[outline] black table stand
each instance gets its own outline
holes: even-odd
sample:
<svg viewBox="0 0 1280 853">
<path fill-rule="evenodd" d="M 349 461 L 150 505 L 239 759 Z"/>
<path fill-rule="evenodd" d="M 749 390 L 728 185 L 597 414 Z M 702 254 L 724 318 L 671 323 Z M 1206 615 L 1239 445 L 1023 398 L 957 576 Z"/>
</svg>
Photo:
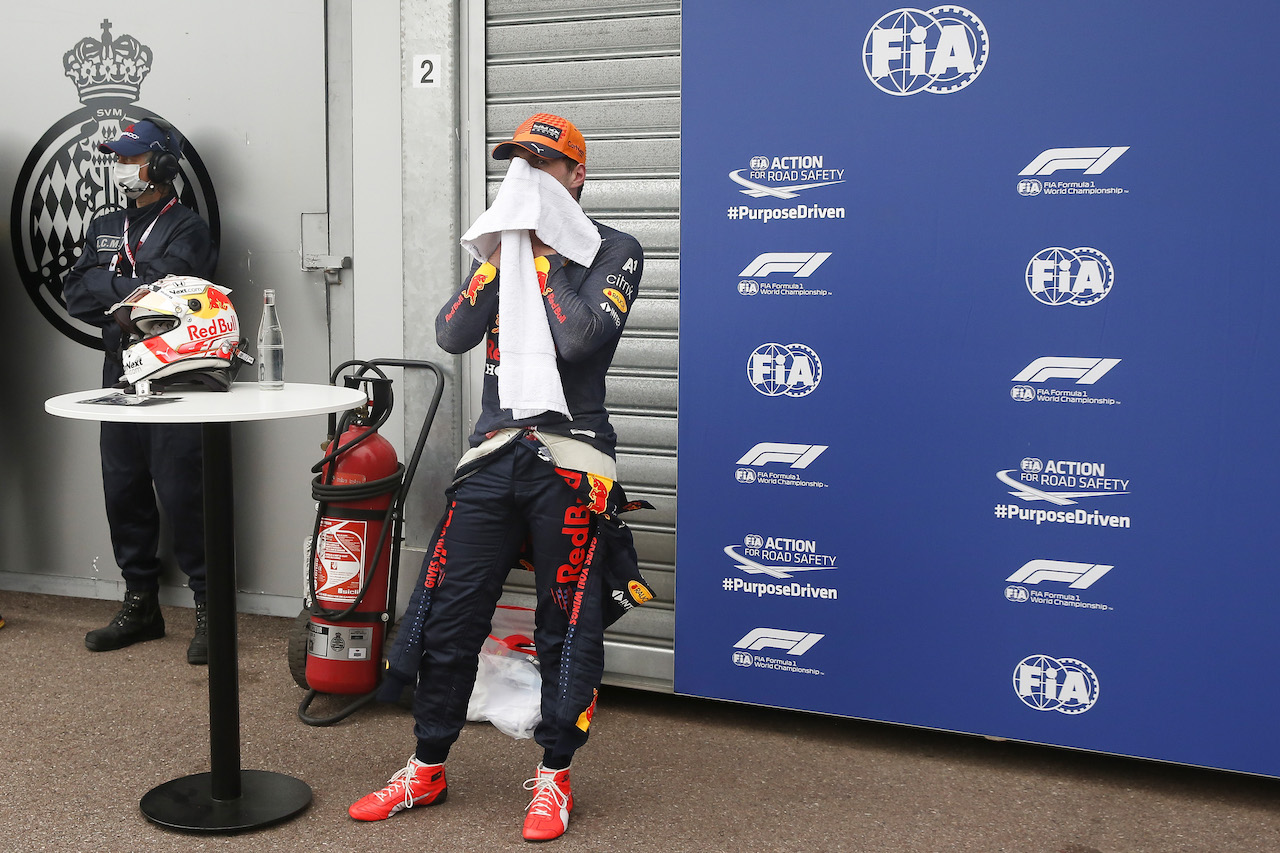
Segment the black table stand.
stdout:
<svg viewBox="0 0 1280 853">
<path fill-rule="evenodd" d="M 311 804 L 312 790 L 304 781 L 280 773 L 240 768 L 236 592 L 230 423 L 219 422 L 202 424 L 204 509 L 209 650 L 208 672 L 211 772 L 185 776 L 159 785 L 143 796 L 139 805 L 146 819 L 171 829 L 212 833 L 232 833 L 273 825 L 297 815 Z"/>
</svg>

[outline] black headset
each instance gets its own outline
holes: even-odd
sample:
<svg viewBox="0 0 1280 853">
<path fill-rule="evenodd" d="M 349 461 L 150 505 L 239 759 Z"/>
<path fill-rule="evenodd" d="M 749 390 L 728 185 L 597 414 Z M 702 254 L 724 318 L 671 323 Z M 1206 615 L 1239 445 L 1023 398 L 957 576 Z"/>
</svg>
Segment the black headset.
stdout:
<svg viewBox="0 0 1280 853">
<path fill-rule="evenodd" d="M 160 130 L 165 136 L 164 148 L 151 151 L 148 163 L 148 180 L 154 184 L 168 184 L 180 174 L 179 160 L 182 154 L 183 139 L 173 125 L 162 119 L 153 116 L 146 119 Z"/>
</svg>

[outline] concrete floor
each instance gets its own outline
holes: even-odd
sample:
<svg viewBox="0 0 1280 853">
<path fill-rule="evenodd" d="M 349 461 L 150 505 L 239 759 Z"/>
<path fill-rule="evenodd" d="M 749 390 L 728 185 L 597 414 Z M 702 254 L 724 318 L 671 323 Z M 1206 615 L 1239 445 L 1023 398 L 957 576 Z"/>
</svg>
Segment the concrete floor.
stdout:
<svg viewBox="0 0 1280 853">
<path fill-rule="evenodd" d="M 574 762 L 575 809 L 569 833 L 545 848 L 558 851 L 798 851 L 1079 853 L 1280 852 L 1280 783 L 1272 780 L 847 720 L 604 687 L 591 741 Z M 514 741 L 487 725 L 468 725 L 449 760 L 450 798 L 439 807 L 406 811 L 380 824 L 357 823 L 345 815 L 348 803 L 383 784 L 412 752 L 411 717 L 400 706 L 374 705 L 329 729 L 304 726 L 295 715 L 302 694 L 287 670 L 286 645 L 291 619 L 243 615 L 239 618 L 241 766 L 289 774 L 310 784 L 315 800 L 297 819 L 233 837 L 181 834 L 148 823 L 137 808 L 140 797 L 160 782 L 209 770 L 207 671 L 184 662 L 193 611 L 165 607 L 169 636 L 116 652 L 92 654 L 83 647 L 83 633 L 108 621 L 118 607 L 109 602 L 0 591 L 0 609 L 8 623 L 0 632 L 0 715 L 6 735 L 0 745 L 0 851 L 400 850 L 453 851 L 529 850 L 519 834 L 528 795 L 520 788 L 540 756 L 532 741 Z"/>
</svg>

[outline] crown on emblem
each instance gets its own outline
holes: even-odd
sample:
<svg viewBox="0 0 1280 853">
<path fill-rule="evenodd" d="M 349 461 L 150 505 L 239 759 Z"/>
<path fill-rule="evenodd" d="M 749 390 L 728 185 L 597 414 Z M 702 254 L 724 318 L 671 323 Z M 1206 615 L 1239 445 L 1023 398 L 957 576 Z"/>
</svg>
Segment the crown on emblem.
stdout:
<svg viewBox="0 0 1280 853">
<path fill-rule="evenodd" d="M 63 59 L 65 73 L 76 85 L 81 103 L 87 104 L 92 100 L 104 98 L 123 98 L 133 102 L 139 97 L 141 84 L 150 71 L 153 55 L 152 50 L 130 35 L 122 35 L 113 40 L 110 33 L 111 21 L 103 19 L 101 40 L 86 37 L 65 54 Z"/>
</svg>

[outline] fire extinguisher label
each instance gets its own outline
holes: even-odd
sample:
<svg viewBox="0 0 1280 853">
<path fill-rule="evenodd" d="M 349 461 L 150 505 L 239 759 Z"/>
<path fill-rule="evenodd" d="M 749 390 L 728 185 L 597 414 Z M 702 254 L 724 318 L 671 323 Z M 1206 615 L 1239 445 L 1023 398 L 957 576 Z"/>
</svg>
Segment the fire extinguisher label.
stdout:
<svg viewBox="0 0 1280 853">
<path fill-rule="evenodd" d="M 319 625 L 311 621 L 308 625 L 308 642 L 307 646 L 308 654 L 320 658 L 328 658 L 330 631 L 329 626 Z"/>
<path fill-rule="evenodd" d="M 311 621 L 308 625 L 308 654 L 314 657 L 332 660 L 370 660 L 373 638 L 373 629 L 369 627 L 346 627 L 318 624 Z"/>
<path fill-rule="evenodd" d="M 317 597 L 324 599 L 331 603 L 349 604 L 355 601 L 365 578 L 364 560 L 366 547 L 368 522 L 364 521 L 336 519 L 325 517 L 322 522 L 316 554 L 316 577 L 315 581 Z"/>
</svg>

